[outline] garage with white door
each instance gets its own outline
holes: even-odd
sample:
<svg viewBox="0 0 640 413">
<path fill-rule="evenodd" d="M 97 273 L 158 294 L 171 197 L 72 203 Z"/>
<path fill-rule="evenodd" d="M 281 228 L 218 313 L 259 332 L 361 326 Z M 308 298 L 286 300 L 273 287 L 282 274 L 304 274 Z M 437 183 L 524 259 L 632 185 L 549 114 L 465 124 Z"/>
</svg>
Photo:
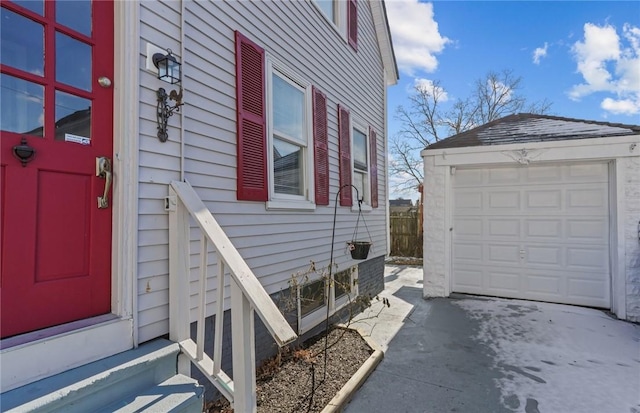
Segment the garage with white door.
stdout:
<svg viewBox="0 0 640 413">
<path fill-rule="evenodd" d="M 424 297 L 431 297 L 462 293 L 552 302 L 610 309 L 623 319 L 640 321 L 640 139 L 640 126 L 622 125 L 530 114 L 509 116 L 432 144 L 422 152 L 425 168 L 424 195 Z"/>
<path fill-rule="evenodd" d="M 477 294 L 529 299 L 610 308 L 608 163 L 570 163 L 506 167 L 457 169 L 452 177 L 453 198 L 452 271 L 452 291 Z"/>
</svg>

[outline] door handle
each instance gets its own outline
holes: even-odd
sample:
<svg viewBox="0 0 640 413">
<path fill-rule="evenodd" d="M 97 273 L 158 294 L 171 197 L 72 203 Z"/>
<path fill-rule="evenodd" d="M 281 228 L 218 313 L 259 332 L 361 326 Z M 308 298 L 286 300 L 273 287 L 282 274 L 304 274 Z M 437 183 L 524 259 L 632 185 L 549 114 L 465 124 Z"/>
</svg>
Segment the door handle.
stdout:
<svg viewBox="0 0 640 413">
<path fill-rule="evenodd" d="M 104 192 L 103 196 L 97 197 L 98 205 L 98 209 L 104 209 L 109 207 L 108 199 L 108 195 L 112 182 L 112 178 L 111 161 L 106 157 L 97 157 L 96 160 L 96 176 L 97 176 L 106 180 Z"/>
</svg>

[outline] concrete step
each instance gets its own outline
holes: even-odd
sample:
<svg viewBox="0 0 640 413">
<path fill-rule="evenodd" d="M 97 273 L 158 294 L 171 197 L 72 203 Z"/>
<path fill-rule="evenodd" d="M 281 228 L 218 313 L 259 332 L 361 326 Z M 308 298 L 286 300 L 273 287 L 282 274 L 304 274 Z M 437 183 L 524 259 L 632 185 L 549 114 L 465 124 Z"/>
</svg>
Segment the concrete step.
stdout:
<svg viewBox="0 0 640 413">
<path fill-rule="evenodd" d="M 123 411 L 201 412 L 203 403 L 203 390 L 195 381 L 176 372 L 179 347 L 176 343 L 160 339 L 142 345 L 137 348 L 85 365 L 10 391 L 1 395 L 3 412 L 34 412 L 43 413 L 64 411 L 70 413 L 109 411 Z M 137 409 L 126 410 L 129 403 L 137 403 Z M 193 405 L 200 405 L 197 409 L 185 410 Z"/>
<path fill-rule="evenodd" d="M 203 404 L 204 388 L 198 385 L 197 381 L 186 376 L 178 374 L 156 385 L 149 388 L 142 392 L 125 398 L 95 413 L 148 413 L 161 412 L 184 413 L 202 413 L 203 409 Z"/>
</svg>

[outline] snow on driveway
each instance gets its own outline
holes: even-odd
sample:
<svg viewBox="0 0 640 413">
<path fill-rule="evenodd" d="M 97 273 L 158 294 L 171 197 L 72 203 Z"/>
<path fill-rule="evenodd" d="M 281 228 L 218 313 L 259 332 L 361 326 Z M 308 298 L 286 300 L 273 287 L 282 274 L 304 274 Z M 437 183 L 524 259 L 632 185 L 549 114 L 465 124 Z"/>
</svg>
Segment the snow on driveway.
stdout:
<svg viewBox="0 0 640 413">
<path fill-rule="evenodd" d="M 573 306 L 516 300 L 490 299 L 477 297 L 452 301 L 466 311 L 470 317 L 480 322 L 480 330 L 475 338 L 485 344 L 494 352 L 494 367 L 501 371 L 505 378 L 495 380 L 502 394 L 501 401 L 507 409 L 530 413 L 565 412 L 640 413 L 640 326 L 617 320 L 598 310 Z"/>
</svg>

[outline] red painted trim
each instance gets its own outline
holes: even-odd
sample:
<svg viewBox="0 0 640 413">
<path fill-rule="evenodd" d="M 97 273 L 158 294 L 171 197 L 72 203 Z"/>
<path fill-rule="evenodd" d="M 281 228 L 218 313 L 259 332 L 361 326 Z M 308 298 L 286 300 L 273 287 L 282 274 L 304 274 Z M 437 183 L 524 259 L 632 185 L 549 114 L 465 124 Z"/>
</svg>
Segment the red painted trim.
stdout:
<svg viewBox="0 0 640 413">
<path fill-rule="evenodd" d="M 339 155 L 340 177 L 340 187 L 353 184 L 352 183 L 351 150 L 351 137 L 350 114 L 348 110 L 340 105 L 339 104 L 338 109 L 339 143 Z M 351 187 L 343 188 L 340 193 L 340 205 L 352 207 L 353 203 L 353 199 Z"/>
<path fill-rule="evenodd" d="M 262 48 L 236 30 L 235 34 L 236 48 L 236 81 L 237 117 L 237 199 L 241 200 L 262 201 L 268 201 L 267 156 L 265 94 L 265 54 Z"/>
<path fill-rule="evenodd" d="M 358 31 L 358 25 L 357 0 L 348 0 L 348 14 L 347 23 L 348 39 L 349 43 L 353 49 L 357 51 Z"/>
<path fill-rule="evenodd" d="M 371 198 L 371 205 L 374 209 L 378 207 L 378 173 L 377 150 L 377 135 L 375 131 L 372 127 L 369 127 L 370 153 L 371 162 L 370 169 Z"/>
<path fill-rule="evenodd" d="M 313 118 L 314 140 L 314 163 L 315 185 L 315 203 L 318 205 L 329 205 L 329 167 L 328 144 L 327 107 L 327 100 L 325 95 L 314 86 L 312 89 L 313 103 Z"/>
</svg>

